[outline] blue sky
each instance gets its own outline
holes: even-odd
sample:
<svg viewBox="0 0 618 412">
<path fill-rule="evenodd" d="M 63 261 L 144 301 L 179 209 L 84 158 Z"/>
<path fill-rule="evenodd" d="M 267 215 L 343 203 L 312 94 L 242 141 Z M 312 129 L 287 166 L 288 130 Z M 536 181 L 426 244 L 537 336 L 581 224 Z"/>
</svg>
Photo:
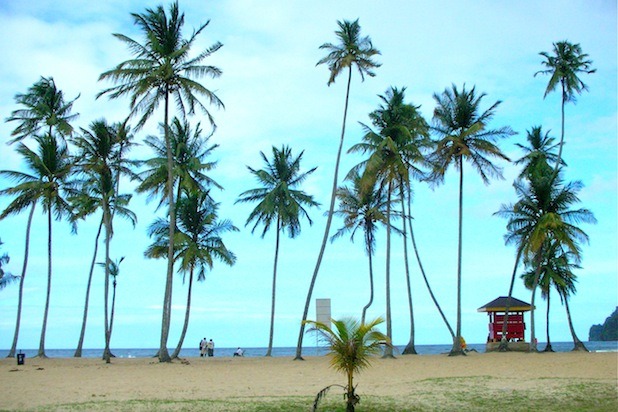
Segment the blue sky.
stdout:
<svg viewBox="0 0 618 412">
<path fill-rule="evenodd" d="M 196 51 L 219 41 L 225 46 L 207 61 L 224 71 L 219 79 L 203 81 L 225 103 L 225 110 L 211 110 L 218 127 L 211 141 L 220 145 L 212 157 L 219 162 L 212 176 L 225 190 L 212 194 L 221 204 L 220 217 L 230 219 L 242 230 L 223 239 L 239 260 L 232 269 L 218 263 L 194 289 L 191 321 L 185 345 L 192 348 L 205 335 L 223 347 L 268 345 L 274 231 L 262 238 L 243 225 L 253 206 L 233 204 L 241 192 L 257 186 L 245 166 L 262 167 L 259 151 L 269 153 L 273 145 L 289 144 L 295 153 L 305 150 L 303 168 L 319 167 L 302 188 L 323 205 L 312 212 L 313 227 L 305 223 L 298 239 L 282 239 L 281 248 L 274 346 L 295 346 L 307 290 L 323 233 L 343 109 L 345 80 L 342 76 L 328 88 L 328 69 L 315 64 L 325 53 L 317 48 L 324 42 L 335 42 L 336 20 L 359 18 L 362 30 L 382 53 L 375 78 L 353 77 L 345 150 L 362 139 L 360 122 L 369 123 L 368 114 L 379 106 L 378 96 L 391 86 L 407 87 L 406 96 L 430 121 L 434 105 L 433 95 L 452 85 L 474 87 L 485 93 L 484 108 L 501 99 L 491 127 L 511 126 L 518 134 L 500 143 L 505 153 L 514 160 L 522 156 L 514 143 L 524 143 L 526 130 L 538 125 L 560 138 L 560 96 L 556 92 L 543 99 L 548 77 L 533 75 L 542 69 L 540 51 L 550 51 L 553 42 L 565 40 L 581 44 L 598 72 L 582 78 L 590 89 L 566 108 L 566 180 L 582 180 L 581 205 L 593 211 L 599 223 L 582 227 L 590 235 L 571 308 L 577 333 L 585 341 L 590 325 L 603 322 L 618 304 L 617 111 L 616 1 L 475 2 L 365 1 L 237 1 L 203 2 L 184 0 L 179 5 L 186 14 L 186 34 L 210 18 L 211 23 L 198 40 Z M 80 95 L 73 110 L 81 114 L 74 126 L 84 127 L 97 118 L 120 121 L 127 114 L 128 100 L 95 100 L 94 95 L 109 84 L 97 82 L 99 74 L 129 57 L 127 50 L 111 33 L 121 33 L 141 39 L 129 15 L 160 2 L 122 1 L 91 2 L 34 0 L 0 3 L 0 40 L 4 58 L 0 70 L 0 115 L 4 119 L 17 107 L 12 99 L 43 76 L 52 76 L 69 99 Z M 463 295 L 463 334 L 468 342 L 483 342 L 487 335 L 486 315 L 475 309 L 507 292 L 515 251 L 504 245 L 505 221 L 492 215 L 502 204 L 515 201 L 512 183 L 519 169 L 504 162 L 504 178 L 485 186 L 472 169 L 466 168 L 464 203 Z M 156 203 L 137 195 L 130 205 L 140 218 L 136 227 L 118 220 L 112 246 L 112 258 L 125 257 L 118 282 L 117 308 L 112 347 L 158 347 L 166 262 L 143 259 L 143 251 L 149 242 L 144 230 L 162 211 L 155 212 Z M 413 207 L 417 240 L 425 269 L 450 322 L 455 325 L 457 234 L 457 173 L 450 171 L 444 185 L 433 189 L 417 183 Z M 54 223 L 54 271 L 46 348 L 74 348 L 80 331 L 86 280 L 98 219 L 94 218 L 79 224 L 78 235 L 72 235 L 66 223 Z M 315 317 L 314 298 L 332 298 L 332 317 L 358 316 L 368 297 L 367 261 L 359 238 L 353 244 L 343 237 L 327 247 L 308 318 Z M 39 208 L 34 221 L 19 348 L 37 348 L 41 328 L 46 280 L 46 225 Z M 415 261 L 411 261 L 417 344 L 449 343 L 450 337 L 423 284 Z M 392 275 L 393 331 L 395 344 L 405 345 L 410 335 L 401 239 L 394 238 Z M 1 249 L 12 257 L 7 269 L 17 275 L 21 271 L 26 214 L 0 221 Z M 85 347 L 103 346 L 102 272 L 95 276 Z M 18 287 L 14 285 L 0 292 L 0 348 L 10 348 L 14 329 Z M 380 234 L 376 259 L 376 297 L 369 316 L 384 315 L 384 234 Z M 175 279 L 170 347 L 176 345 L 183 319 L 186 287 L 178 275 Z M 570 340 L 564 309 L 556 297 L 551 306 L 551 332 L 553 341 Z M 0 148 L 0 169 L 23 170 L 12 146 Z M 537 299 L 537 336 L 544 342 L 545 302 Z M 158 114 L 135 136 L 138 142 L 157 132 Z M 530 294 L 518 280 L 513 295 L 529 302 Z M 343 174 L 360 160 L 347 154 L 342 161 Z M 0 134 L 5 142 L 15 125 L 1 123 Z M 132 152 L 136 158 L 147 159 L 150 152 L 143 146 Z M 335 219 L 333 229 L 340 228 L 341 220 Z M 0 189 L 11 183 L 0 179 Z M 2 210 L 10 199 L 0 199 Z M 198 115 L 190 120 L 207 122 Z"/>
</svg>

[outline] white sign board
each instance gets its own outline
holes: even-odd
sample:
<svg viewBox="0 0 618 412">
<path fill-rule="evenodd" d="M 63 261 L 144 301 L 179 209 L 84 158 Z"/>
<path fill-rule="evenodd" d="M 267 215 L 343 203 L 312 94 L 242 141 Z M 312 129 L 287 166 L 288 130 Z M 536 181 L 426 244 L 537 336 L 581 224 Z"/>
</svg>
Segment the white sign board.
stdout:
<svg viewBox="0 0 618 412">
<path fill-rule="evenodd" d="M 329 298 L 327 299 L 316 299 L 316 321 L 324 324 L 330 327 L 331 321 L 331 299 Z"/>
</svg>

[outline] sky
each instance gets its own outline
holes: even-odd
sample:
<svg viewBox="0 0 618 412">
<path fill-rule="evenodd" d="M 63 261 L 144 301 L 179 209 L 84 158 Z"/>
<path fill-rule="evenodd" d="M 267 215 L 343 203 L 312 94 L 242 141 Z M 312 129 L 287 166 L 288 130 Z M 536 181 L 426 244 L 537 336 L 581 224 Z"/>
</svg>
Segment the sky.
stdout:
<svg viewBox="0 0 618 412">
<path fill-rule="evenodd" d="M 328 87 L 328 67 L 316 64 L 325 54 L 319 45 L 336 41 L 337 20 L 359 20 L 363 35 L 368 35 L 381 53 L 375 77 L 361 78 L 353 73 L 344 151 L 361 140 L 364 124 L 389 87 L 406 87 L 406 102 L 416 104 L 429 122 L 436 104 L 432 96 L 454 85 L 483 92 L 482 110 L 501 100 L 489 127 L 510 126 L 517 134 L 500 142 L 501 149 L 513 160 L 523 155 L 515 143 L 525 143 L 526 131 L 538 125 L 560 139 L 560 94 L 543 96 L 549 77 L 534 74 L 543 69 L 541 51 L 551 51 L 553 42 L 565 40 L 580 44 L 598 72 L 581 77 L 589 89 L 566 107 L 565 180 L 581 180 L 580 205 L 593 211 L 598 224 L 581 224 L 591 241 L 583 247 L 582 269 L 577 270 L 577 293 L 569 302 L 578 338 L 587 340 L 589 327 L 603 322 L 618 305 L 617 108 L 617 18 L 615 1 L 383 1 L 181 1 L 179 5 L 185 13 L 185 37 L 203 22 L 211 21 L 195 43 L 195 54 L 218 41 L 224 46 L 205 61 L 223 70 L 220 78 L 201 81 L 224 102 L 225 109 L 210 108 L 218 128 L 210 141 L 219 145 L 209 160 L 219 162 L 211 175 L 224 189 L 211 194 L 220 204 L 219 217 L 231 220 L 240 230 L 222 238 L 238 259 L 232 268 L 217 261 L 203 283 L 195 284 L 185 348 L 196 346 L 202 337 L 212 338 L 219 347 L 266 347 L 268 343 L 275 234 L 271 229 L 263 238 L 244 224 L 254 204 L 234 204 L 241 192 L 258 186 L 246 167 L 262 168 L 261 151 L 269 155 L 273 146 L 289 145 L 295 155 L 303 151 L 302 170 L 318 167 L 301 188 L 322 205 L 309 211 L 314 225 L 304 221 L 298 238 L 281 238 L 274 346 L 295 346 L 310 281 L 324 231 L 343 112 L 346 78 L 342 75 Z M 112 84 L 98 81 L 98 75 L 130 57 L 127 48 L 111 34 L 120 33 L 142 41 L 130 15 L 162 3 L 141 1 L 5 0 L 0 3 L 0 117 L 5 120 L 17 107 L 13 98 L 44 76 L 53 78 L 68 100 L 79 96 L 74 105 L 77 130 L 102 117 L 113 123 L 128 115 L 129 99 L 94 99 L 97 93 Z M 507 292 L 515 256 L 514 246 L 505 246 L 506 220 L 493 215 L 502 205 L 517 201 L 512 184 L 520 169 L 515 165 L 498 161 L 505 178 L 484 185 L 477 173 L 465 165 L 462 288 L 462 335 L 472 344 L 486 341 L 487 316 L 476 309 Z M 156 209 L 157 203 L 135 195 L 130 206 L 138 216 L 138 225 L 117 219 L 111 249 L 111 259 L 126 257 L 120 267 L 112 348 L 154 348 L 159 347 L 166 261 L 144 259 L 143 252 L 150 242 L 145 228 L 165 211 Z M 458 173 L 452 169 L 438 188 L 416 182 L 413 210 L 416 237 L 422 262 L 437 298 L 454 328 L 456 319 L 457 221 Z M 87 277 L 99 216 L 80 222 L 75 235 L 66 222 L 54 222 L 53 276 L 46 348 L 75 348 L 80 332 Z M 333 318 L 358 317 L 369 298 L 367 259 L 360 236 L 353 242 L 344 237 L 328 244 L 312 297 L 308 318 L 315 318 L 315 298 L 331 298 Z M 18 349 L 37 348 L 41 331 L 46 285 L 46 219 L 39 207 L 33 221 L 30 257 L 24 288 L 24 304 Z M 427 292 L 411 250 L 410 261 L 416 344 L 449 344 L 450 336 Z M 393 342 L 405 346 L 410 334 L 402 239 L 394 236 L 391 275 Z M 27 213 L 0 220 L 1 251 L 12 257 L 5 269 L 16 275 L 21 273 Z M 103 347 L 103 272 L 96 270 L 84 348 Z M 15 326 L 18 285 L 14 284 L 0 291 L 0 349 L 10 349 Z M 376 295 L 368 317 L 385 316 L 385 234 L 378 233 L 375 267 Z M 169 346 L 175 348 L 184 319 L 187 285 L 175 274 Z M 555 294 L 550 307 L 551 341 L 570 341 L 565 311 Z M 0 144 L 0 170 L 25 170 L 14 147 Z M 545 302 L 537 295 L 536 329 L 540 343 L 545 341 Z M 158 111 L 135 137 L 137 143 L 158 132 L 157 124 L 164 118 Z M 341 167 L 341 177 L 363 158 L 345 153 Z M 513 296 L 529 302 L 532 296 L 518 278 Z M 147 159 L 152 153 L 143 144 L 130 153 L 136 159 Z M 0 139 L 6 143 L 15 124 L 1 122 Z M 199 113 L 189 119 L 209 132 L 208 120 Z M 133 184 L 125 181 L 120 191 L 130 192 Z M 343 224 L 335 217 L 331 234 Z M 0 177 L 0 189 L 13 183 Z M 0 210 L 12 199 L 0 198 Z M 305 336 L 305 345 L 312 345 L 314 337 Z"/>
</svg>

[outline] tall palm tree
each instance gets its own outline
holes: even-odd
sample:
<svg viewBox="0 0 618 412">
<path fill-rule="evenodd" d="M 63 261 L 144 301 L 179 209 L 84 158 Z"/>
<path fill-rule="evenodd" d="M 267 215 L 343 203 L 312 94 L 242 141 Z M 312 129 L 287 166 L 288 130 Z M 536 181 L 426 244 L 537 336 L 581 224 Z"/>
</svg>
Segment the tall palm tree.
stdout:
<svg viewBox="0 0 618 412">
<path fill-rule="evenodd" d="M 509 160 L 496 144 L 497 140 L 515 134 L 509 127 L 503 127 L 496 129 L 489 129 L 488 125 L 501 101 L 494 102 L 489 108 L 482 112 L 480 108 L 484 93 L 477 96 L 475 87 L 467 91 L 465 85 L 460 92 L 454 84 L 451 89 L 446 88 L 442 94 L 433 94 L 437 105 L 434 111 L 432 128 L 438 137 L 435 151 L 429 156 L 434 168 L 432 175 L 432 181 L 441 182 L 452 164 L 459 172 L 459 208 L 457 277 L 457 315 L 456 334 L 450 356 L 464 354 L 461 344 L 462 247 L 464 160 L 468 161 L 479 174 L 485 184 L 489 184 L 491 177 L 502 178 L 502 169 L 492 163 L 491 159 Z"/>
<path fill-rule="evenodd" d="M 345 398 L 347 412 L 354 412 L 356 404 L 360 401 L 360 397 L 355 393 L 355 387 L 353 382 L 354 374 L 370 366 L 370 358 L 380 352 L 382 345 L 391 346 L 390 338 L 375 328 L 385 321 L 381 318 L 377 318 L 367 323 L 361 322 L 351 318 L 345 318 L 340 320 L 332 320 L 333 328 L 323 323 L 309 320 L 304 322 L 313 326 L 306 332 L 316 332 L 321 340 L 326 342 L 332 355 L 331 364 L 333 368 L 346 374 L 347 382 Z"/>
<path fill-rule="evenodd" d="M 328 51 L 328 55 L 318 61 L 316 65 L 327 64 L 330 72 L 328 84 L 330 86 L 342 72 L 347 69 L 348 74 L 341 135 L 337 154 L 329 207 L 324 235 L 308 291 L 298 338 L 295 359 L 302 360 L 302 342 L 304 335 L 304 330 L 313 290 L 329 236 L 338 184 L 338 174 L 345 133 L 350 88 L 353 66 L 357 69 L 363 81 L 366 74 L 371 77 L 375 76 L 373 70 L 381 65 L 381 64 L 372 59 L 381 52 L 374 48 L 369 36 L 361 37 L 360 26 L 358 19 L 352 22 L 346 20 L 337 22 L 339 27 L 335 32 L 340 44 L 326 43 L 322 44 L 320 48 Z"/>
<path fill-rule="evenodd" d="M 558 158 L 555 167 L 555 174 L 561 165 L 564 140 L 565 122 L 565 104 L 570 101 L 575 102 L 576 98 L 575 94 L 579 94 L 589 89 L 577 75 L 584 73 L 589 74 L 595 73 L 596 69 L 591 69 L 592 61 L 587 59 L 588 55 L 583 53 L 580 45 L 571 43 L 565 40 L 553 43 L 553 54 L 546 52 L 538 53 L 546 59 L 542 63 L 546 68 L 535 73 L 535 77 L 538 74 L 549 74 L 550 78 L 544 94 L 544 98 L 553 91 L 560 85 L 562 93 L 561 116 L 561 137 L 559 145 Z"/>
<path fill-rule="evenodd" d="M 269 342 L 267 351 L 265 356 L 271 356 L 273 343 L 275 311 L 277 270 L 280 240 L 280 233 L 285 230 L 290 238 L 296 237 L 301 231 L 300 216 L 305 217 L 311 226 L 312 222 L 305 208 L 319 205 L 311 196 L 297 188 L 317 169 L 315 167 L 305 172 L 300 172 L 300 164 L 304 151 L 294 158 L 290 147 L 283 145 L 280 150 L 272 146 L 272 162 L 262 151 L 260 154 L 265 164 L 265 168 L 257 170 L 250 167 L 248 168 L 262 186 L 242 192 L 237 202 L 259 202 L 247 219 L 245 225 L 255 221 L 252 231 L 252 234 L 260 223 L 264 227 L 261 236 L 263 238 L 274 222 L 276 226 L 275 254 L 273 266 L 273 275 L 271 299 L 271 312 Z"/>
<path fill-rule="evenodd" d="M 70 135 L 73 130 L 70 122 L 79 116 L 71 113 L 73 103 L 79 96 L 66 103 L 63 92 L 57 88 L 53 78 L 42 78 L 29 88 L 27 93 L 15 95 L 15 102 L 23 107 L 13 111 L 6 121 L 20 122 L 11 135 L 16 137 L 8 143 L 13 143 L 29 136 L 34 136 L 42 131 L 51 135 L 54 129 L 58 135 L 65 137 Z M 38 198 L 31 198 L 32 191 L 28 191 L 24 196 L 18 196 L 10 207 L 6 209 L 7 214 L 4 214 L 0 217 L 20 212 L 27 207 L 31 206 L 26 228 L 24 259 L 21 272 L 18 299 L 17 317 L 13 341 L 7 357 L 15 357 L 19 334 L 23 296 L 23 290 L 27 269 L 29 253 L 30 232 L 31 224 Z"/>
<path fill-rule="evenodd" d="M 117 278 L 119 274 L 119 266 L 126 257 L 122 257 L 118 260 L 114 261 L 108 259 L 108 268 L 104 269 L 105 274 L 110 276 L 112 279 L 112 288 L 113 286 L 111 309 L 109 319 L 108 334 L 105 336 L 109 335 L 109 341 L 111 341 L 112 334 L 115 310 L 116 294 Z M 106 361 L 111 354 L 109 347 L 109 343 L 107 343 L 108 349 L 104 357 Z M 101 262 L 97 264 L 104 267 L 105 263 Z"/>
<path fill-rule="evenodd" d="M 15 137 L 9 143 L 13 143 L 28 137 L 43 133 L 51 135 L 54 128 L 59 136 L 66 137 L 70 136 L 73 130 L 70 122 L 76 119 L 78 114 L 71 114 L 72 106 L 79 96 L 69 102 L 65 101 L 63 92 L 58 89 L 52 77 L 42 78 L 32 85 L 25 94 L 15 94 L 15 102 L 24 107 L 13 111 L 6 121 L 20 122 L 10 135 Z"/>
<path fill-rule="evenodd" d="M 172 187 L 173 181 L 173 156 L 171 148 L 168 123 L 170 99 L 172 97 L 183 116 L 194 113 L 197 106 L 205 114 L 214 126 L 213 119 L 207 108 L 197 97 L 202 96 L 218 108 L 224 105 L 215 94 L 194 79 L 209 76 L 213 78 L 220 76 L 221 72 L 218 68 L 201 64 L 204 60 L 222 47 L 222 43 L 216 43 L 193 58 L 189 55 L 197 37 L 208 25 L 209 21 L 198 27 L 188 39 L 182 38 L 182 29 L 184 25 L 184 13 L 180 13 L 177 1 L 170 5 L 169 16 L 161 5 L 154 9 L 147 8 L 144 13 L 132 13 L 133 21 L 143 32 L 145 39 L 143 44 L 122 34 L 113 34 L 127 45 L 136 58 L 123 62 L 114 68 L 101 74 L 99 80 L 109 79 L 120 84 L 102 91 L 98 96 L 108 94 L 112 99 L 131 94 L 131 116 L 142 113 L 137 125 L 137 129 L 142 127 L 163 100 L 164 106 L 164 130 L 168 167 L 167 191 L 169 212 L 169 238 L 174 239 L 175 223 L 175 207 Z M 171 360 L 166 346 L 170 328 L 173 273 L 173 242 L 169 244 L 166 283 L 163 303 L 162 324 L 159 358 L 162 362 Z"/>
<path fill-rule="evenodd" d="M 24 143 L 19 143 L 17 151 L 24 159 L 27 166 L 32 172 L 32 174 L 14 171 L 2 171 L 1 174 L 19 183 L 15 186 L 4 190 L 0 194 L 16 195 L 16 199 L 11 203 L 3 213 L 2 217 L 18 212 L 28 205 L 40 200 L 47 217 L 48 240 L 47 244 L 48 258 L 46 299 L 39 347 L 37 356 L 46 358 L 45 349 L 45 340 L 51 293 L 52 267 L 52 221 L 54 216 L 57 220 L 72 214 L 72 208 L 64 196 L 67 181 L 72 171 L 73 164 L 70 159 L 66 145 L 50 135 L 45 135 L 34 138 L 38 144 L 38 153 L 31 150 Z M 73 231 L 75 227 L 73 222 Z"/>
<path fill-rule="evenodd" d="M 2 267 L 10 262 L 10 258 L 8 254 L 4 253 L 4 254 L 0 255 L 0 290 L 3 289 L 11 283 L 18 280 L 19 277 L 13 275 Z M 4 244 L 0 239 L 0 246 Z"/>
<path fill-rule="evenodd" d="M 596 222 L 592 213 L 586 209 L 571 210 L 572 205 L 579 202 L 577 194 L 582 187 L 581 181 L 571 182 L 565 185 L 560 179 L 560 174 L 554 175 L 547 164 L 544 168 L 539 170 L 527 181 L 516 181 L 514 185 L 519 200 L 514 204 L 502 205 L 497 214 L 508 219 L 507 230 L 505 237 L 507 244 L 514 243 L 525 262 L 534 267 L 535 273 L 532 285 L 531 316 L 531 351 L 536 351 L 534 304 L 537 287 L 541 275 L 544 247 L 551 242 L 580 260 L 581 255 L 580 244 L 588 241 L 588 235 L 576 224 L 583 223 L 592 223 Z"/>
<path fill-rule="evenodd" d="M 111 125 L 104 120 L 98 120 L 91 123 L 90 130 L 82 129 L 82 134 L 72 141 L 79 151 L 76 160 L 77 169 L 83 177 L 77 183 L 78 188 L 70 199 L 77 207 L 76 219 L 80 219 L 101 209 L 102 213 L 101 221 L 95 240 L 95 247 L 86 290 L 86 297 L 82 327 L 75 356 L 81 356 L 87 318 L 89 297 L 94 265 L 98 249 L 98 241 L 102 227 L 105 227 L 105 261 L 109 261 L 110 244 L 113 233 L 113 220 L 115 213 L 130 220 L 134 226 L 136 221 L 136 215 L 126 207 L 131 199 L 131 195 L 118 193 L 119 181 L 122 175 L 136 176 L 131 172 L 130 167 L 134 162 L 125 159 L 123 153 L 130 144 L 130 139 L 127 135 L 126 125 L 119 123 Z M 104 290 L 105 347 L 103 357 L 106 362 L 110 362 L 109 343 L 111 332 L 108 306 L 109 296 L 109 270 L 112 266 L 103 266 L 106 272 Z"/>
<path fill-rule="evenodd" d="M 212 270 L 214 260 L 217 259 L 230 266 L 235 263 L 236 257 L 225 245 L 221 237 L 224 233 L 239 230 L 228 220 L 218 220 L 218 204 L 213 202 L 207 192 L 191 191 L 179 199 L 178 206 L 178 229 L 174 243 L 176 261 L 180 261 L 180 271 L 183 275 L 183 281 L 186 281 L 186 274 L 189 273 L 187 301 L 184 324 L 178 344 L 171 357 L 175 358 L 179 356 L 189 323 L 193 282 L 195 270 L 198 270 L 197 280 L 201 282 L 205 280 L 206 269 Z M 170 224 L 163 219 L 158 219 L 149 228 L 149 235 L 155 237 L 155 242 L 149 246 L 145 253 L 147 257 L 155 258 L 166 257 L 169 240 L 167 228 Z"/>
<path fill-rule="evenodd" d="M 363 233 L 365 250 L 368 257 L 368 262 L 370 293 L 369 300 L 362 310 L 361 323 L 365 323 L 366 313 L 373 302 L 374 294 L 373 264 L 372 259 L 375 252 L 377 223 L 386 224 L 386 199 L 385 192 L 374 187 L 368 189 L 362 185 L 361 175 L 355 170 L 347 179 L 352 185 L 340 187 L 337 191 L 337 197 L 339 201 L 339 208 L 333 212 L 343 218 L 343 225 L 331 238 L 331 242 L 349 232 L 352 242 L 357 231 L 362 229 Z"/>
</svg>

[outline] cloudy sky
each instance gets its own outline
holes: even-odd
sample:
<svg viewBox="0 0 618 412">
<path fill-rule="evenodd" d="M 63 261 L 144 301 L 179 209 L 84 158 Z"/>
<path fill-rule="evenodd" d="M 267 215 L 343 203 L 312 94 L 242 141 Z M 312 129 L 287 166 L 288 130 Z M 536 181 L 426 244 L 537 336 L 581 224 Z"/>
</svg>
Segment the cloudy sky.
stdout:
<svg viewBox="0 0 618 412">
<path fill-rule="evenodd" d="M 304 150 L 303 168 L 319 167 L 302 188 L 323 205 L 310 212 L 314 225 L 305 224 L 297 239 L 283 238 L 281 245 L 274 346 L 295 346 L 306 295 L 323 232 L 342 117 L 346 79 L 341 77 L 328 88 L 328 69 L 315 63 L 325 54 L 318 46 L 336 40 L 337 20 L 358 18 L 363 32 L 381 52 L 376 77 L 363 81 L 354 73 L 344 150 L 362 139 L 361 123 L 369 123 L 368 114 L 379 106 L 378 96 L 392 86 L 406 88 L 406 101 L 419 106 L 429 122 L 434 108 L 433 95 L 452 85 L 472 87 L 485 94 L 483 108 L 502 100 L 490 127 L 511 126 L 518 134 L 500 143 L 503 150 L 512 160 L 523 156 L 514 144 L 525 142 L 526 130 L 538 125 L 560 138 L 560 96 L 556 92 L 542 99 L 548 78 L 534 73 L 542 69 L 540 51 L 550 51 L 553 42 L 566 40 L 580 44 L 598 72 L 581 77 L 590 89 L 566 108 L 566 180 L 582 180 L 581 205 L 593 211 L 599 224 L 583 226 L 591 241 L 582 247 L 584 258 L 571 308 L 578 336 L 586 341 L 590 325 L 603 322 L 617 306 L 617 38 L 615 1 L 386 1 L 183 1 L 179 5 L 186 14 L 185 36 L 204 21 L 211 21 L 196 43 L 196 52 L 220 41 L 224 46 L 206 62 L 223 70 L 221 78 L 202 80 L 225 103 L 225 110 L 211 109 L 218 127 L 211 141 L 219 145 L 211 160 L 219 161 L 212 177 L 225 188 L 212 194 L 221 204 L 220 218 L 229 218 L 242 230 L 223 239 L 239 260 L 231 269 L 217 262 L 204 283 L 196 284 L 186 345 L 192 347 L 205 335 L 224 347 L 268 345 L 274 231 L 261 238 L 243 226 L 253 206 L 233 204 L 241 192 L 257 186 L 245 166 L 261 167 L 260 150 L 268 154 L 273 146 L 290 145 L 295 154 Z M 42 76 L 52 76 L 70 100 L 80 95 L 73 108 L 80 115 L 74 126 L 86 127 L 94 120 L 120 121 L 128 114 L 128 100 L 95 99 L 96 93 L 111 84 L 98 82 L 98 75 L 130 57 L 124 45 L 111 35 L 118 32 L 142 40 L 129 13 L 142 11 L 160 2 L 132 1 L 25 0 L 0 2 L 0 41 L 4 61 L 0 67 L 0 114 L 3 120 L 15 109 L 14 94 L 24 92 Z M 513 247 L 504 245 L 505 221 L 493 215 L 502 204 L 516 201 L 512 183 L 519 169 L 503 162 L 504 178 L 486 186 L 470 168 L 466 168 L 464 203 L 463 294 L 463 334 L 468 342 L 484 342 L 487 335 L 486 316 L 475 309 L 507 292 L 514 258 Z M 112 246 L 112 258 L 125 256 L 119 280 L 113 343 L 114 347 L 158 347 L 166 263 L 144 259 L 143 252 L 149 242 L 145 229 L 163 211 L 155 211 L 156 203 L 137 195 L 130 205 L 140 218 L 136 227 L 118 220 Z M 420 256 L 436 295 L 454 327 L 456 308 L 457 220 L 457 174 L 452 169 L 441 187 L 416 184 L 413 211 Z M 65 222 L 54 223 L 54 271 L 46 348 L 74 348 L 78 340 L 87 278 L 98 219 L 81 222 L 75 236 Z M 358 316 L 368 297 L 367 261 L 360 238 L 353 244 L 343 237 L 328 246 L 312 298 L 332 298 L 332 317 Z M 38 348 L 46 285 L 46 225 L 40 207 L 34 221 L 19 348 Z M 423 285 L 415 260 L 411 261 L 417 344 L 449 343 L 449 334 Z M 401 238 L 394 238 L 392 276 L 393 331 L 395 344 L 405 345 L 410 334 Z M 12 256 L 7 269 L 17 275 L 22 267 L 26 213 L 0 221 L 1 252 Z M 103 346 L 102 271 L 95 275 L 85 347 L 96 348 Z M 0 291 L 0 348 L 10 348 L 14 329 L 18 287 L 14 285 Z M 384 265 L 384 235 L 380 233 L 375 261 L 376 297 L 369 316 L 385 315 Z M 187 286 L 175 276 L 170 346 L 176 345 L 183 319 Z M 564 309 L 557 298 L 551 301 L 551 331 L 554 342 L 570 340 Z M 1 145 L 0 170 L 24 170 L 14 146 Z M 136 136 L 138 142 L 157 131 L 162 114 L 158 112 Z M 537 335 L 543 341 L 545 303 L 537 300 Z M 518 279 L 513 296 L 529 302 L 531 296 Z M 0 123 L 0 139 L 6 142 L 15 124 Z M 361 159 L 346 154 L 342 162 L 343 174 Z M 152 155 L 143 145 L 131 154 L 143 160 Z M 208 130 L 206 119 L 198 114 L 190 120 Z M 2 198 L 0 206 L 3 210 L 11 199 Z M 0 178 L 0 189 L 12 184 Z M 313 303 L 308 318 L 316 316 Z M 336 218 L 333 230 L 343 223 Z"/>
</svg>

